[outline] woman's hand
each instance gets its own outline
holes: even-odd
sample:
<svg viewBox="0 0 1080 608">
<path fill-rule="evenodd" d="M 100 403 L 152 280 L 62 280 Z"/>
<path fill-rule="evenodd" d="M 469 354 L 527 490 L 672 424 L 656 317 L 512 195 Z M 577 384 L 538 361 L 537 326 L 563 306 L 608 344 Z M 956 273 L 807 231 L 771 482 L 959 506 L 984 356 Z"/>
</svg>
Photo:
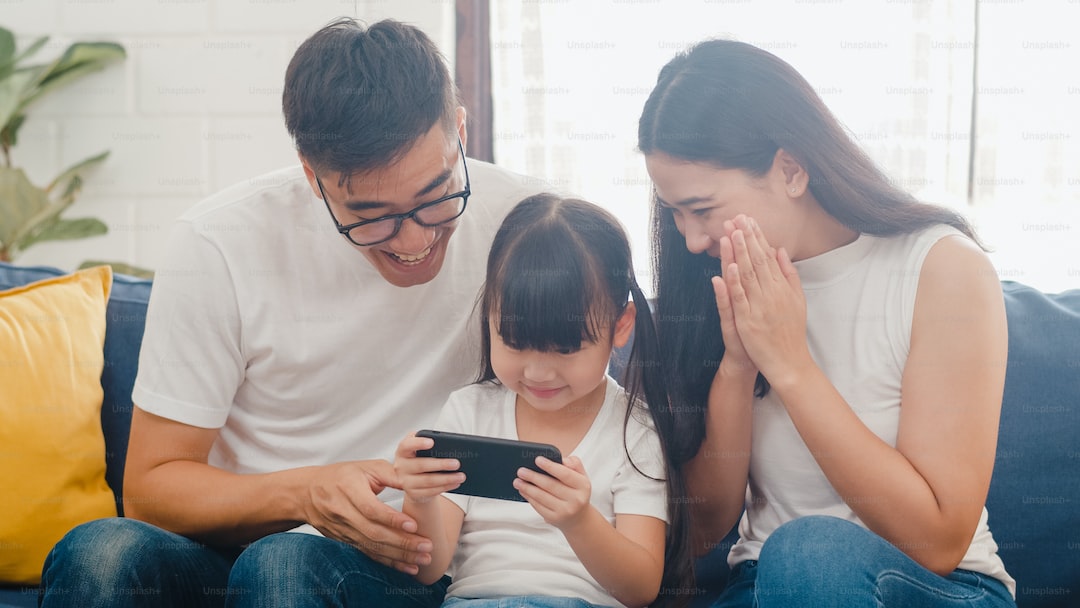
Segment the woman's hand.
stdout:
<svg viewBox="0 0 1080 608">
<path fill-rule="evenodd" d="M 729 295 L 731 313 L 738 336 L 746 354 L 756 367 L 774 385 L 795 376 L 808 366 L 815 365 L 810 355 L 806 337 L 806 304 L 798 274 L 786 251 L 770 247 L 756 222 L 747 216 L 741 214 L 735 218 L 733 231 L 721 240 L 721 251 L 730 246 L 735 261 L 724 266 L 724 289 Z"/>
<path fill-rule="evenodd" d="M 748 374 L 756 376 L 758 371 L 743 345 L 736 325 L 731 297 L 731 288 L 728 284 L 730 280 L 732 287 L 738 279 L 736 275 L 723 274 L 711 279 L 720 320 L 721 332 L 725 350 L 719 366 L 734 375 Z M 735 259 L 731 236 L 736 229 L 733 221 L 727 221 L 723 224 L 728 236 L 720 240 L 721 269 L 735 263 Z M 718 374 L 722 371 L 718 369 Z"/>
<path fill-rule="evenodd" d="M 582 520 L 590 505 L 591 485 L 580 459 L 575 456 L 569 456 L 560 464 L 543 457 L 537 457 L 535 464 L 551 475 L 547 475 L 525 468 L 518 469 L 518 478 L 513 481 L 514 486 L 542 517 L 546 522 L 555 526 L 564 532 Z"/>
</svg>

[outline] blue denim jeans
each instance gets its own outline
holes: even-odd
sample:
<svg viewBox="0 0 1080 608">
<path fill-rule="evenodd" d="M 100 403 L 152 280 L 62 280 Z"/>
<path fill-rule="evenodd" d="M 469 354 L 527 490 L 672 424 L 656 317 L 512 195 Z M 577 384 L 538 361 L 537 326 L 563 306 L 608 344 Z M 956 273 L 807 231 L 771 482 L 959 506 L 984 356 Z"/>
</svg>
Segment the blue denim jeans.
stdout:
<svg viewBox="0 0 1080 608">
<path fill-rule="evenodd" d="M 791 521 L 778 528 L 764 543 L 758 560 L 749 560 L 736 565 L 730 573 L 728 585 L 711 608 L 779 608 L 783 607 L 848 608 L 1015 608 L 1016 604 L 1004 584 L 992 577 L 964 570 L 956 570 L 944 578 L 924 568 L 879 536 L 856 524 L 833 517 L 810 516 Z"/>
<path fill-rule="evenodd" d="M 443 603 L 443 608 L 603 608 L 578 598 L 570 597 L 524 596 L 511 596 L 502 598 L 482 599 L 450 598 Z"/>
<path fill-rule="evenodd" d="M 284 533 L 267 536 L 241 549 L 215 549 L 134 519 L 116 518 L 87 522 L 68 533 L 49 554 L 43 568 L 41 605 L 47 608 L 67 606 L 87 607 L 144 606 L 171 608 L 270 606 L 278 607 L 337 606 L 403 608 L 435 608 L 441 604 L 449 578 L 426 588 L 407 575 L 378 564 L 350 545 L 318 536 L 296 533 Z"/>
</svg>

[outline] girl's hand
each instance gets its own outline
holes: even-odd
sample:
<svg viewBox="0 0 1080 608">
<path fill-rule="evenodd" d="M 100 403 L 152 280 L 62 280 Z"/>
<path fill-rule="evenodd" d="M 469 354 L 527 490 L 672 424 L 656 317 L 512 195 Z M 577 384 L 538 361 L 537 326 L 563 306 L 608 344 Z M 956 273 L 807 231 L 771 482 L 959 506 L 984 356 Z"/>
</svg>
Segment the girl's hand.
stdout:
<svg viewBox="0 0 1080 608">
<path fill-rule="evenodd" d="M 806 303 L 797 272 L 784 248 L 777 250 L 770 247 L 756 222 L 750 218 L 741 214 L 735 218 L 735 228 L 730 237 L 735 260 L 724 267 L 725 285 L 729 293 L 735 327 L 747 355 L 757 368 L 772 384 L 776 384 L 814 363 L 810 355 L 806 335 Z"/>
<path fill-rule="evenodd" d="M 465 479 L 464 473 L 455 472 L 460 466 L 459 460 L 453 459 L 445 459 L 417 457 L 416 452 L 420 450 L 429 449 L 434 446 L 434 440 L 427 437 L 417 437 L 411 432 L 399 445 L 395 454 L 394 468 L 407 498 L 416 502 L 427 502 L 440 494 L 457 488 Z"/>
<path fill-rule="evenodd" d="M 561 465 L 543 457 L 536 457 L 536 464 L 550 476 L 525 468 L 518 469 L 518 478 L 513 481 L 514 486 L 542 517 L 547 522 L 562 530 L 573 527 L 587 511 L 590 505 L 591 485 L 580 459 L 575 456 L 568 456 Z"/>
</svg>

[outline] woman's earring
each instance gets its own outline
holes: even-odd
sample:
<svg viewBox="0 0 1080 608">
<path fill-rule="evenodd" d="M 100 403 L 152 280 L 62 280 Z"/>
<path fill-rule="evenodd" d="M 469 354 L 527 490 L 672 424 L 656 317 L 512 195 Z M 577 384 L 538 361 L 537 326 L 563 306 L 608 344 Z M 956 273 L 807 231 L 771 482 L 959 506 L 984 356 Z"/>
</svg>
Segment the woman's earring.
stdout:
<svg viewBox="0 0 1080 608">
<path fill-rule="evenodd" d="M 797 189 L 798 188 L 791 188 L 791 193 L 796 193 Z"/>
</svg>

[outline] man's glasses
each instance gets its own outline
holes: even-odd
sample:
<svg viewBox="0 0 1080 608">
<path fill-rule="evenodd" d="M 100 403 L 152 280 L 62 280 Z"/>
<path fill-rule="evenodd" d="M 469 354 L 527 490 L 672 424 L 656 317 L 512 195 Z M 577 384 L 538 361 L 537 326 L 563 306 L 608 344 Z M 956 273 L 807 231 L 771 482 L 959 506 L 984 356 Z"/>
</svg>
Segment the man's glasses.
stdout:
<svg viewBox="0 0 1080 608">
<path fill-rule="evenodd" d="M 459 137 L 458 144 L 459 152 L 465 176 L 465 186 L 463 190 L 420 205 L 406 213 L 385 215 L 374 219 L 364 220 L 348 225 L 341 225 L 331 209 L 321 181 L 316 174 L 315 179 L 324 202 L 339 232 L 357 246 L 370 246 L 382 243 L 396 237 L 405 219 L 411 219 L 421 226 L 430 228 L 439 226 L 456 220 L 465 210 L 471 191 L 469 176 L 462 143 Z"/>
</svg>

